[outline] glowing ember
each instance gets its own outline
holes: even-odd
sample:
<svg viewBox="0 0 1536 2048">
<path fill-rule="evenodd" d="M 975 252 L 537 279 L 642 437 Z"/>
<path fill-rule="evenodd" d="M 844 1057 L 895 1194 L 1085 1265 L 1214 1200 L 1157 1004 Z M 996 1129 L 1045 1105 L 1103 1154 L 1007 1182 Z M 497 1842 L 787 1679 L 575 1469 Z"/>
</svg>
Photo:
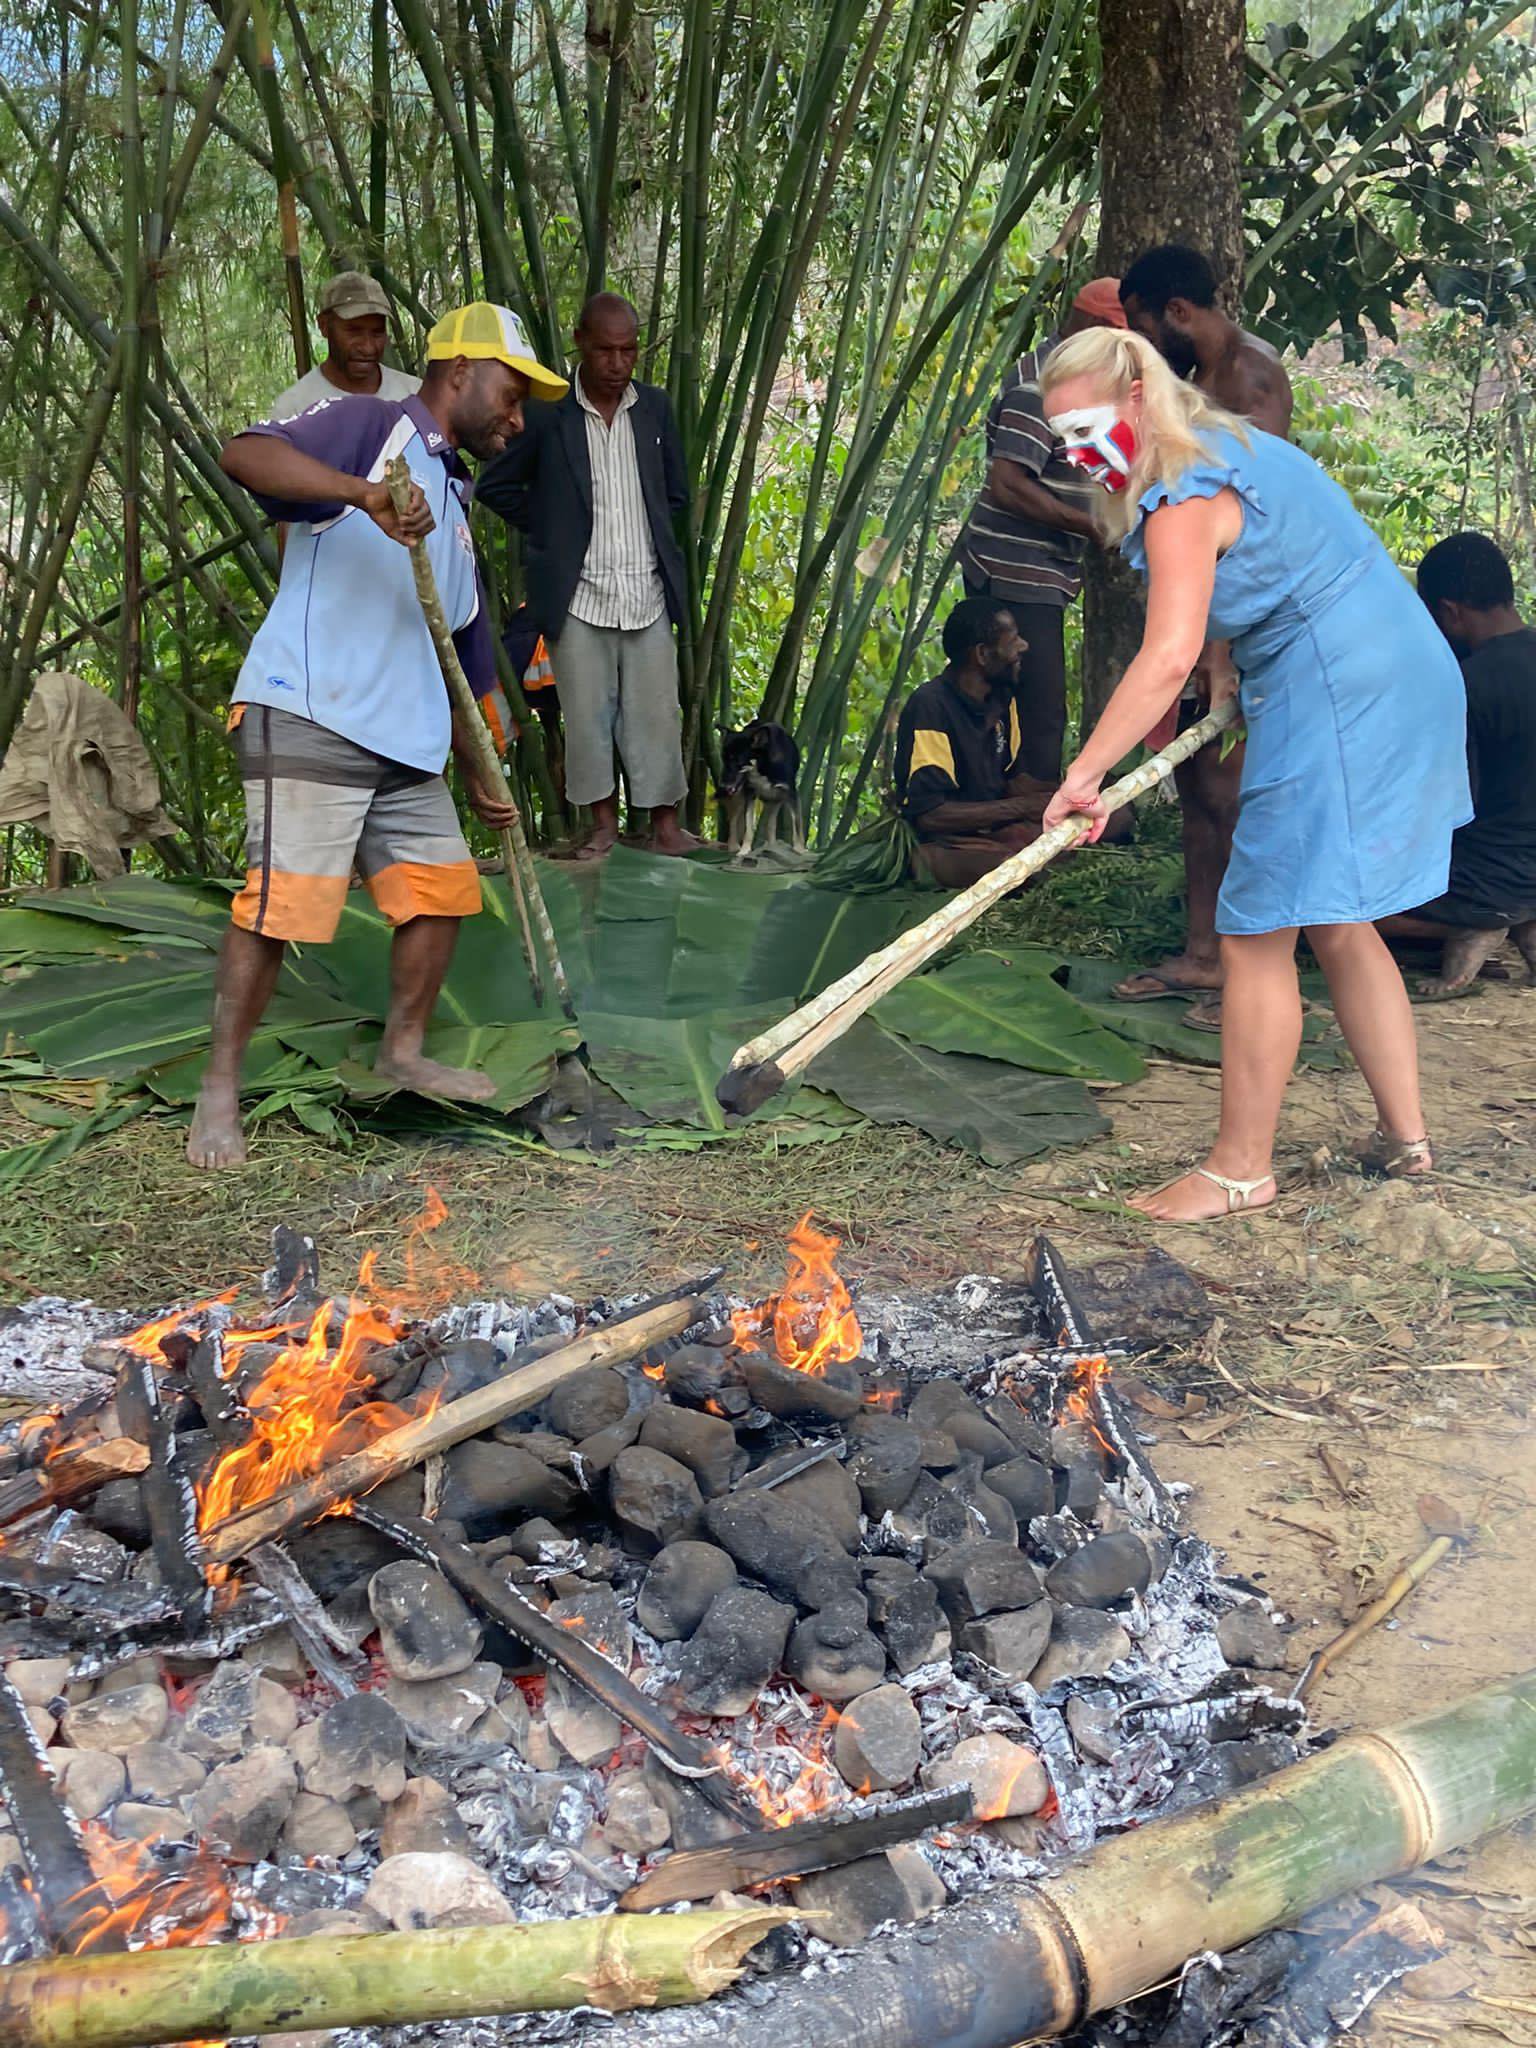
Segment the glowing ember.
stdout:
<svg viewBox="0 0 1536 2048">
<path fill-rule="evenodd" d="M 102 1905 L 92 1903 L 72 1944 L 75 1953 L 88 1953 L 110 1940 L 119 1940 L 130 1949 L 206 1944 L 228 1934 L 232 1900 L 225 1874 L 210 1851 L 203 1849 L 174 1872 L 163 1867 L 147 1844 L 115 1838 L 101 1822 L 90 1821 L 81 1830 Z M 262 1929 L 263 1936 L 277 1933 L 281 1924 L 273 1915 L 272 1924 Z"/>
<path fill-rule="evenodd" d="M 817 1376 L 823 1376 L 830 1362 L 851 1362 L 863 1353 L 863 1337 L 848 1288 L 836 1270 L 834 1261 L 841 1239 L 813 1228 L 809 1211 L 799 1221 L 789 1237 L 786 1280 L 781 1292 L 757 1309 L 736 1312 L 732 1318 L 734 1340 L 743 1347 L 758 1348 L 771 1329 L 773 1353 L 784 1366 Z"/>
<path fill-rule="evenodd" d="M 753 1744 L 757 1754 L 766 1758 L 762 1766 L 748 1771 L 726 1751 L 717 1752 L 726 1776 L 758 1809 L 766 1825 L 776 1828 L 789 1827 L 840 1806 L 851 1793 L 830 1759 L 830 1747 L 839 1715 L 829 1704 L 804 1741 L 797 1744 L 783 1728 L 774 1729 L 772 1742 Z M 867 1787 L 854 1788 L 856 1793 L 867 1792 Z"/>
</svg>

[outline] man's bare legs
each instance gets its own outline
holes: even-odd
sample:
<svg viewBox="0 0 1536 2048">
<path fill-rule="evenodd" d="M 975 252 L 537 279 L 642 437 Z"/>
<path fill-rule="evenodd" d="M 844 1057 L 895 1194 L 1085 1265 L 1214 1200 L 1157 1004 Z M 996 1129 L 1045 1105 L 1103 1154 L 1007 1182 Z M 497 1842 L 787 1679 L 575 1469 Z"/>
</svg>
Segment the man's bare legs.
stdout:
<svg viewBox="0 0 1536 2048">
<path fill-rule="evenodd" d="M 460 922 L 459 918 L 422 915 L 395 929 L 391 955 L 391 1003 L 375 1065 L 375 1072 L 419 1092 L 455 1100 L 485 1101 L 495 1093 L 495 1084 L 487 1075 L 447 1066 L 422 1055 L 423 1038 L 456 944 Z"/>
<path fill-rule="evenodd" d="M 1292 928 L 1261 935 L 1223 938 L 1220 942 L 1224 978 L 1221 1111 L 1217 1137 L 1204 1163 L 1210 1172 L 1245 1182 L 1259 1182 L 1246 1206 L 1263 1207 L 1273 1200 L 1272 1155 L 1280 1108 L 1300 1044 L 1302 1015 L 1295 963 L 1296 930 Z M 1226 1215 L 1230 1207 L 1225 1192 L 1198 1173 L 1190 1173 L 1159 1189 L 1134 1198 L 1131 1205 L 1159 1221 L 1198 1222 Z"/>
<path fill-rule="evenodd" d="M 648 850 L 665 855 L 676 856 L 698 848 L 705 843 L 680 824 L 677 805 L 653 807 L 650 813 L 650 831 L 647 843 Z"/>
<path fill-rule="evenodd" d="M 284 955 L 284 942 L 231 925 L 226 933 L 217 970 L 212 1045 L 187 1144 L 187 1157 L 197 1167 L 222 1168 L 243 1162 L 247 1154 L 238 1111 L 242 1057 L 274 991 Z M 423 1037 L 455 946 L 459 919 L 421 915 L 395 930 L 391 956 L 391 1001 L 375 1071 L 411 1089 L 454 1100 L 485 1101 L 496 1091 L 488 1076 L 434 1062 L 422 1054 Z"/>
<path fill-rule="evenodd" d="M 211 1047 L 188 1138 L 187 1157 L 192 1164 L 212 1170 L 244 1162 L 247 1153 L 239 1116 L 240 1067 L 249 1041 L 272 996 L 282 964 L 285 943 L 231 924 L 225 934 L 217 967 Z"/>
<path fill-rule="evenodd" d="M 592 824 L 588 833 L 575 849 L 573 857 L 580 860 L 600 859 L 617 844 L 619 836 L 619 813 L 617 792 L 607 797 L 593 801 L 590 806 Z"/>
<path fill-rule="evenodd" d="M 1237 815 L 1243 749 L 1239 744 L 1222 761 L 1217 741 L 1174 770 L 1181 809 L 1181 831 L 1187 890 L 1186 940 L 1183 951 L 1122 982 L 1113 993 L 1122 1000 L 1146 999 L 1184 990 L 1217 992 L 1223 983 L 1223 951 L 1215 929 L 1217 901 L 1230 856 Z M 1197 1004 L 1202 1022 L 1211 1027 L 1220 1022 L 1220 1001 Z"/>
<path fill-rule="evenodd" d="M 1269 934 L 1221 939 L 1224 973 L 1221 1115 L 1217 1139 L 1204 1163 L 1210 1172 L 1243 1181 L 1263 1180 L 1246 1206 L 1264 1206 L 1273 1199 L 1272 1152 L 1280 1107 L 1300 1043 L 1301 1009 L 1294 960 L 1296 932 L 1292 929 Z M 1338 1023 L 1372 1093 L 1380 1131 L 1399 1154 L 1425 1140 L 1414 1022 L 1403 979 L 1381 936 L 1370 923 L 1309 927 L 1307 937 L 1328 981 Z M 1199 1222 L 1228 1213 L 1224 1191 L 1194 1172 L 1132 1203 L 1158 1220 Z M 1401 1169 L 1411 1174 L 1428 1171 L 1428 1156 Z"/>
</svg>

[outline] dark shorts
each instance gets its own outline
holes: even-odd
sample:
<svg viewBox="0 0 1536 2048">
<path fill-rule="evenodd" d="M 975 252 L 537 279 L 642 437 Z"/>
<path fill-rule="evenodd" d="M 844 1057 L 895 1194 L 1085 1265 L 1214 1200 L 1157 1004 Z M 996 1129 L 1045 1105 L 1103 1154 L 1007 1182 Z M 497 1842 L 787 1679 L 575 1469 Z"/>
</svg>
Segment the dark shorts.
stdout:
<svg viewBox="0 0 1536 2048">
<path fill-rule="evenodd" d="M 1536 919 L 1536 903 L 1524 908 L 1494 909 L 1485 901 L 1474 900 L 1453 890 L 1449 890 L 1440 896 L 1416 908 L 1410 915 L 1457 928 L 1488 931 L 1501 930 Z"/>
</svg>

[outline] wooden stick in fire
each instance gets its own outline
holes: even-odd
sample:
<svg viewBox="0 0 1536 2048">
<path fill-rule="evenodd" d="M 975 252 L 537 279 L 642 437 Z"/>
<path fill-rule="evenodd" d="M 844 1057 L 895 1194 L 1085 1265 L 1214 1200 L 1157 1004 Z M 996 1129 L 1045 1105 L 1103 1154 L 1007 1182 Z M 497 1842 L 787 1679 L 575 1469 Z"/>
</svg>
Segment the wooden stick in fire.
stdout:
<svg viewBox="0 0 1536 2048">
<path fill-rule="evenodd" d="M 418 598 L 429 627 L 455 715 L 475 755 L 477 769 L 487 788 L 513 808 L 513 824 L 500 834 L 503 861 L 519 919 L 529 974 L 537 1001 L 542 1005 L 543 988 L 533 924 L 537 924 L 556 994 L 567 1017 L 575 1022 L 576 1013 L 553 927 L 513 797 L 491 734 L 457 655 L 426 550 L 419 540 L 408 544 Z M 397 457 L 386 463 L 385 480 L 397 513 L 404 513 L 409 503 L 411 476 L 405 461 Z"/>
<path fill-rule="evenodd" d="M 773 1027 L 737 1049 L 715 1090 L 725 1110 L 745 1114 L 761 1106 L 885 994 L 931 959 L 996 902 L 1087 836 L 1092 821 L 1071 816 L 949 901 L 926 920 L 869 957 Z M 1231 726 L 1239 715 L 1235 701 L 1221 705 L 1102 793 L 1107 812 L 1118 810 L 1171 775 L 1174 769 Z"/>
<path fill-rule="evenodd" d="M 489 1429 L 504 1418 L 538 1405 L 557 1384 L 589 1366 L 621 1363 L 681 1334 L 704 1313 L 704 1302 L 692 1296 L 587 1334 L 537 1362 L 507 1373 L 476 1390 L 381 1435 L 374 1442 L 288 1490 L 239 1511 L 204 1532 L 204 1553 L 212 1562 L 227 1563 L 323 1515 L 335 1505 L 374 1488 L 423 1462 L 428 1457 Z"/>
</svg>

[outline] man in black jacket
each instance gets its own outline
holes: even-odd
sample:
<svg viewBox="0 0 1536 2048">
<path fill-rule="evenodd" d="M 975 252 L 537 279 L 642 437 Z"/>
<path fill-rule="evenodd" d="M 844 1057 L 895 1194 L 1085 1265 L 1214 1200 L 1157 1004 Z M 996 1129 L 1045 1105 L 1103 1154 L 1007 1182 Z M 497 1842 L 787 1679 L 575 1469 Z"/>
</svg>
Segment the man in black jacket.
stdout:
<svg viewBox="0 0 1536 2048">
<path fill-rule="evenodd" d="M 681 749 L 674 626 L 684 616 L 684 562 L 673 525 L 691 501 L 680 438 L 666 393 L 635 379 L 639 318 L 629 301 L 605 291 L 587 300 L 574 331 L 579 367 L 566 399 L 527 408 L 525 430 L 481 476 L 475 495 L 525 534 L 528 607 L 549 648 L 566 734 L 567 801 L 591 809 L 592 828 L 577 857 L 598 858 L 616 843 L 619 828 L 615 752 L 623 760 L 632 807 L 650 813 L 650 848 L 677 854 L 698 843 L 679 824 L 678 807 L 687 791 Z"/>
</svg>

